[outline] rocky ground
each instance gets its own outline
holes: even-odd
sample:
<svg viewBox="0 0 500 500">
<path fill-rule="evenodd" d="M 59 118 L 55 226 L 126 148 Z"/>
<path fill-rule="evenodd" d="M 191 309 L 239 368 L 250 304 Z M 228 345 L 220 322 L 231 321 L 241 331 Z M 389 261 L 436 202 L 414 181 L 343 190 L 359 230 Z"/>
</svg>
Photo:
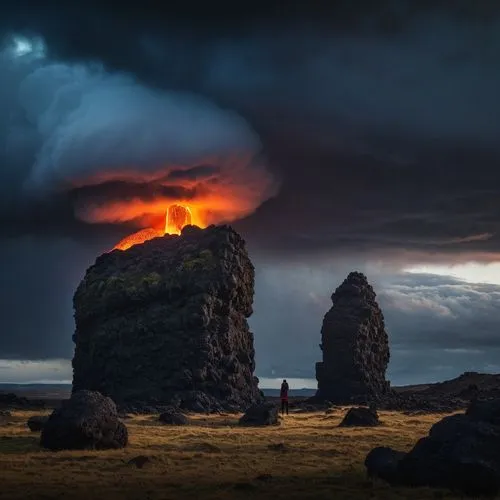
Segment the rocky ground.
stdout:
<svg viewBox="0 0 500 500">
<path fill-rule="evenodd" d="M 382 410 L 407 412 L 411 414 L 440 413 L 464 409 L 476 394 L 482 399 L 490 399 L 500 397 L 500 375 L 466 372 L 457 378 L 439 383 L 401 387 L 395 387 L 388 395 L 377 402 L 377 407 Z M 8 396 L 6 392 L 0 392 L 0 409 L 36 409 L 44 406 L 48 408 L 58 406 L 61 400 L 67 399 L 71 393 L 68 385 L 57 389 L 46 386 L 44 389 L 30 387 L 26 389 L 22 385 L 8 389 L 17 395 L 18 399 Z M 314 398 L 306 397 L 291 397 L 290 406 L 304 412 L 321 412 L 333 406 L 328 402 L 317 402 Z M 148 407 L 137 408 L 137 413 L 160 413 L 169 406 L 159 404 Z M 359 397 L 355 404 L 370 403 Z M 278 397 L 268 397 L 267 400 L 278 401 Z"/>
<path fill-rule="evenodd" d="M 0 423 L 0 461 L 1 479 L 0 498 L 25 500 L 44 498 L 85 499 L 91 498 L 122 499 L 193 499 L 232 500 L 257 498 L 266 499 L 385 499 L 444 499 L 461 498 L 444 490 L 389 487 L 384 481 L 367 479 L 363 463 L 368 451 L 377 446 L 390 446 L 405 451 L 410 450 L 417 440 L 428 433 L 431 425 L 442 418 L 442 414 L 415 417 L 396 412 L 379 411 L 380 425 L 369 428 L 343 428 L 338 426 L 348 409 L 344 407 L 335 407 L 326 412 L 304 413 L 294 410 L 277 426 L 250 428 L 237 425 L 239 415 L 212 415 L 188 414 L 190 426 L 161 425 L 157 415 L 133 416 L 124 420 L 129 430 L 129 444 L 124 450 L 43 452 L 39 447 L 40 433 L 30 431 L 26 424 L 29 416 L 48 412 L 16 411 Z"/>
</svg>

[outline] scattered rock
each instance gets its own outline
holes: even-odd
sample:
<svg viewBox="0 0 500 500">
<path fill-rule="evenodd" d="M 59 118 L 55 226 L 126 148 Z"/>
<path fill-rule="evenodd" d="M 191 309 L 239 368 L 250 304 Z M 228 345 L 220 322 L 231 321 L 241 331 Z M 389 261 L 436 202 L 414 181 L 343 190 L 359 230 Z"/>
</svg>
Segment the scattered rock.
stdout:
<svg viewBox="0 0 500 500">
<path fill-rule="evenodd" d="M 277 443 L 269 444 L 267 447 L 268 449 L 272 451 L 283 452 L 288 452 L 289 450 L 289 448 L 285 443 L 281 442 L 282 443 Z"/>
<path fill-rule="evenodd" d="M 321 347 L 324 359 L 316 364 L 316 377 L 318 381 L 318 390 L 314 399 L 347 403 L 351 402 L 353 397 L 360 396 L 373 399 L 389 392 L 389 383 L 384 379 L 390 356 L 388 338 L 382 312 L 376 301 L 376 295 L 364 274 L 352 271 L 331 296 L 333 305 L 324 317 L 321 333 L 322 339 Z"/>
<path fill-rule="evenodd" d="M 364 463 L 367 470 L 368 477 L 378 477 L 388 482 L 395 482 L 397 479 L 397 470 L 399 462 L 406 454 L 403 452 L 397 451 L 387 447 L 377 447 L 370 451 L 367 456 Z"/>
<path fill-rule="evenodd" d="M 241 411 L 250 405 L 262 401 L 255 370 L 253 334 L 249 330 L 247 319 L 252 313 L 254 289 L 254 268 L 248 256 L 244 241 L 230 226 L 211 226 L 205 229 L 186 225 L 180 235 L 165 235 L 134 246 L 125 251 L 115 250 L 98 257 L 94 265 L 88 269 L 74 296 L 76 330 L 73 339 L 75 343 L 73 391 L 95 390 L 112 397 L 122 411 L 157 413 L 160 405 L 169 405 L 196 412 Z"/>
<path fill-rule="evenodd" d="M 381 466 L 382 475 L 375 466 L 375 473 L 393 484 L 400 484 L 412 486 L 425 486 L 449 489 L 476 496 L 480 495 L 495 496 L 500 490 L 500 400 L 487 401 L 475 400 L 470 405 L 465 414 L 455 414 L 444 418 L 432 426 L 428 436 L 419 440 L 411 451 L 402 455 L 396 451 L 392 458 L 397 461 L 396 474 L 382 472 L 386 470 Z M 386 452 L 387 461 L 391 460 L 390 452 Z"/>
<path fill-rule="evenodd" d="M 264 482 L 268 482 L 272 480 L 273 478 L 274 477 L 270 474 L 261 474 L 255 478 L 255 480 Z"/>
<path fill-rule="evenodd" d="M 279 425 L 279 407 L 274 403 L 267 402 L 265 403 L 257 404 L 250 407 L 239 420 L 239 425 L 250 426 L 260 426 Z"/>
<path fill-rule="evenodd" d="M 448 413 L 465 409 L 470 401 L 448 396 L 435 396 L 421 392 L 400 394 L 392 392 L 377 400 L 378 408 L 389 411 L 411 412 L 414 415 L 418 414 L 420 415 L 438 413 Z"/>
<path fill-rule="evenodd" d="M 48 416 L 33 416 L 28 419 L 27 424 L 27 425 L 32 432 L 39 432 L 42 430 L 44 426 L 47 422 L 49 418 Z"/>
<path fill-rule="evenodd" d="M 0 393 L 0 408 L 5 409 L 22 409 L 27 410 L 33 408 L 37 409 L 44 408 L 45 405 L 43 401 L 34 400 L 30 400 L 24 397 L 20 397 L 13 393 Z"/>
<path fill-rule="evenodd" d="M 6 410 L 0 410 L 0 417 L 11 417 L 12 415 L 10 411 Z"/>
<path fill-rule="evenodd" d="M 357 426 L 364 427 L 378 426 L 380 423 L 378 415 L 376 411 L 370 408 L 358 407 L 350 408 L 339 425 L 339 427 Z"/>
<path fill-rule="evenodd" d="M 128 441 L 128 432 L 126 427 L 118 418 L 116 407 L 111 399 L 97 392 L 83 390 L 73 393 L 69 400 L 64 401 L 60 407 L 51 414 L 42 430 L 40 443 L 43 448 L 55 450 L 73 449 L 77 450 L 90 449 L 105 449 L 122 448 L 126 446 Z"/>
<path fill-rule="evenodd" d="M 126 463 L 129 465 L 135 465 L 137 468 L 142 469 L 145 465 L 151 461 L 149 457 L 144 455 L 140 455 L 133 458 Z"/>
<path fill-rule="evenodd" d="M 256 485 L 253 484 L 248 482 L 242 482 L 234 484 L 234 489 L 238 490 L 247 491 L 252 491 L 256 489 Z"/>
<path fill-rule="evenodd" d="M 471 403 L 467 409 L 465 414 L 470 419 L 474 421 L 486 422 L 495 426 L 500 426 L 500 399 L 495 400 L 487 401 L 476 400 Z M 500 460 L 500 454 L 499 457 Z"/>
<path fill-rule="evenodd" d="M 222 450 L 217 446 L 207 442 L 203 442 L 199 443 L 196 443 L 192 445 L 187 446 L 184 450 L 185 451 L 195 452 L 210 453 L 220 453 Z"/>
<path fill-rule="evenodd" d="M 176 408 L 171 408 L 171 409 L 162 413 L 159 417 L 159 421 L 164 424 L 173 425 L 189 425 L 189 419 Z"/>
</svg>

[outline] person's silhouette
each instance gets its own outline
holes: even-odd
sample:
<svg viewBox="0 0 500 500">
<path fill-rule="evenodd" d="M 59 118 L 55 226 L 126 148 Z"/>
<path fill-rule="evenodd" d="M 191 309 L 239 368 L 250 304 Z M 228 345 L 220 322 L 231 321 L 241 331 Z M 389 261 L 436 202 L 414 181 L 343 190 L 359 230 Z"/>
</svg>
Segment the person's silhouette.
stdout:
<svg viewBox="0 0 500 500">
<path fill-rule="evenodd" d="M 284 379 L 281 385 L 280 393 L 281 405 L 281 413 L 284 414 L 286 410 L 286 413 L 288 416 L 288 411 L 289 407 L 288 402 L 288 396 L 289 386 L 286 380 L 287 379 Z"/>
</svg>

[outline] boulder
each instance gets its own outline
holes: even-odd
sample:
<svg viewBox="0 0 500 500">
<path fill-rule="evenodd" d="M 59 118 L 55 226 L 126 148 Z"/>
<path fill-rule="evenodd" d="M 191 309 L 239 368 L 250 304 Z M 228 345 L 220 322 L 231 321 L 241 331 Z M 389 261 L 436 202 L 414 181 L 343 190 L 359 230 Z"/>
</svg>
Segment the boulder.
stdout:
<svg viewBox="0 0 500 500">
<path fill-rule="evenodd" d="M 353 427 L 351 426 L 369 427 L 376 426 L 380 424 L 378 415 L 376 411 L 371 408 L 359 407 L 350 408 L 339 425 L 339 427 Z"/>
<path fill-rule="evenodd" d="M 390 356 L 388 339 L 383 314 L 376 301 L 376 295 L 364 274 L 352 271 L 331 296 L 332 306 L 324 317 L 321 333 L 321 346 L 323 360 L 316 364 L 316 377 L 319 385 L 315 400 L 328 400 L 335 403 L 352 403 L 355 398 L 362 398 L 367 401 L 379 398 L 389 391 L 389 383 L 384 379 Z"/>
<path fill-rule="evenodd" d="M 428 436 L 420 439 L 411 451 L 398 460 L 396 474 L 391 474 L 387 477 L 379 476 L 394 484 L 402 484 L 410 486 L 424 486 L 446 488 L 475 496 L 483 495 L 494 496 L 500 491 L 500 400 L 487 401 L 475 400 L 470 405 L 465 414 L 455 414 L 444 418 L 432 426 Z"/>
<path fill-rule="evenodd" d="M 172 408 L 160 414 L 159 421 L 164 424 L 173 425 L 188 425 L 189 421 L 187 417 L 176 408 Z"/>
<path fill-rule="evenodd" d="M 269 402 L 258 404 L 251 406 L 239 420 L 239 424 L 245 426 L 262 426 L 279 425 L 279 409 L 277 405 Z"/>
<path fill-rule="evenodd" d="M 369 478 L 378 477 L 388 482 L 396 482 L 398 477 L 398 465 L 401 459 L 405 456 L 405 452 L 396 451 L 389 447 L 376 447 L 368 453 L 364 463 Z"/>
<path fill-rule="evenodd" d="M 186 225 L 180 235 L 166 235 L 133 246 L 124 251 L 117 249 L 98 257 L 94 265 L 88 269 L 74 296 L 76 330 L 73 339 L 76 345 L 73 361 L 73 391 L 94 390 L 112 398 L 122 411 L 132 412 L 136 409 L 151 409 L 153 413 L 161 405 L 199 412 L 242 411 L 250 405 L 262 401 L 255 375 L 254 340 L 246 319 L 253 313 L 254 269 L 241 236 L 228 226 L 211 226 L 205 229 Z"/>
<path fill-rule="evenodd" d="M 43 416 L 37 415 L 39 416 L 33 416 L 28 419 L 27 424 L 27 425 L 32 432 L 40 432 L 43 428 L 44 426 L 47 422 L 49 418 L 48 416 Z"/>
<path fill-rule="evenodd" d="M 71 398 L 63 402 L 60 408 L 54 410 L 43 427 L 40 442 L 41 446 L 54 451 L 68 449 L 80 450 L 89 449 L 113 449 L 126 447 L 128 440 L 128 432 L 126 426 L 119 420 L 115 403 L 109 398 L 97 392 L 82 390 L 72 394 Z"/>
<path fill-rule="evenodd" d="M 500 398 L 495 400 L 488 400 L 484 401 L 480 400 L 473 400 L 467 409 L 465 414 L 470 420 L 490 423 L 496 427 L 500 425 Z"/>
<path fill-rule="evenodd" d="M 44 408 L 45 405 L 43 401 L 37 400 L 30 400 L 24 397 L 15 395 L 14 393 L 0 393 L 0 408 L 5 409 L 20 409 L 25 410 L 33 408 L 34 409 Z"/>
</svg>

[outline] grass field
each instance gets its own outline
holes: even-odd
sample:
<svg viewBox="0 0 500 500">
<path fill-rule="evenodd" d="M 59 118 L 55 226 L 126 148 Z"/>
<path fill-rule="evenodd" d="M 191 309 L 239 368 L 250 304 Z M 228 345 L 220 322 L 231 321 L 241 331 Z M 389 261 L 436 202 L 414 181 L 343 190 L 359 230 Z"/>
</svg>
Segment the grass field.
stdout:
<svg viewBox="0 0 500 500">
<path fill-rule="evenodd" d="M 30 432 L 25 423 L 34 412 L 15 412 L 12 417 L 0 424 L 0 498 L 17 499 L 93 499 L 251 499 L 385 499 L 459 498 L 447 492 L 428 489 L 394 489 L 381 482 L 367 480 L 362 462 L 369 449 L 379 445 L 389 445 L 406 451 L 444 415 L 408 416 L 394 412 L 380 412 L 382 426 L 375 428 L 337 428 L 345 409 L 339 409 L 328 415 L 324 413 L 294 414 L 285 417 L 281 426 L 269 428 L 239 428 L 234 416 L 197 416 L 192 418 L 192 425 L 183 427 L 163 426 L 157 422 L 157 416 L 138 416 L 126 421 L 130 436 L 130 444 L 125 450 L 46 453 L 38 448 L 39 434 Z M 127 462 L 138 455 L 145 455 L 151 460 L 141 468 Z"/>
</svg>

